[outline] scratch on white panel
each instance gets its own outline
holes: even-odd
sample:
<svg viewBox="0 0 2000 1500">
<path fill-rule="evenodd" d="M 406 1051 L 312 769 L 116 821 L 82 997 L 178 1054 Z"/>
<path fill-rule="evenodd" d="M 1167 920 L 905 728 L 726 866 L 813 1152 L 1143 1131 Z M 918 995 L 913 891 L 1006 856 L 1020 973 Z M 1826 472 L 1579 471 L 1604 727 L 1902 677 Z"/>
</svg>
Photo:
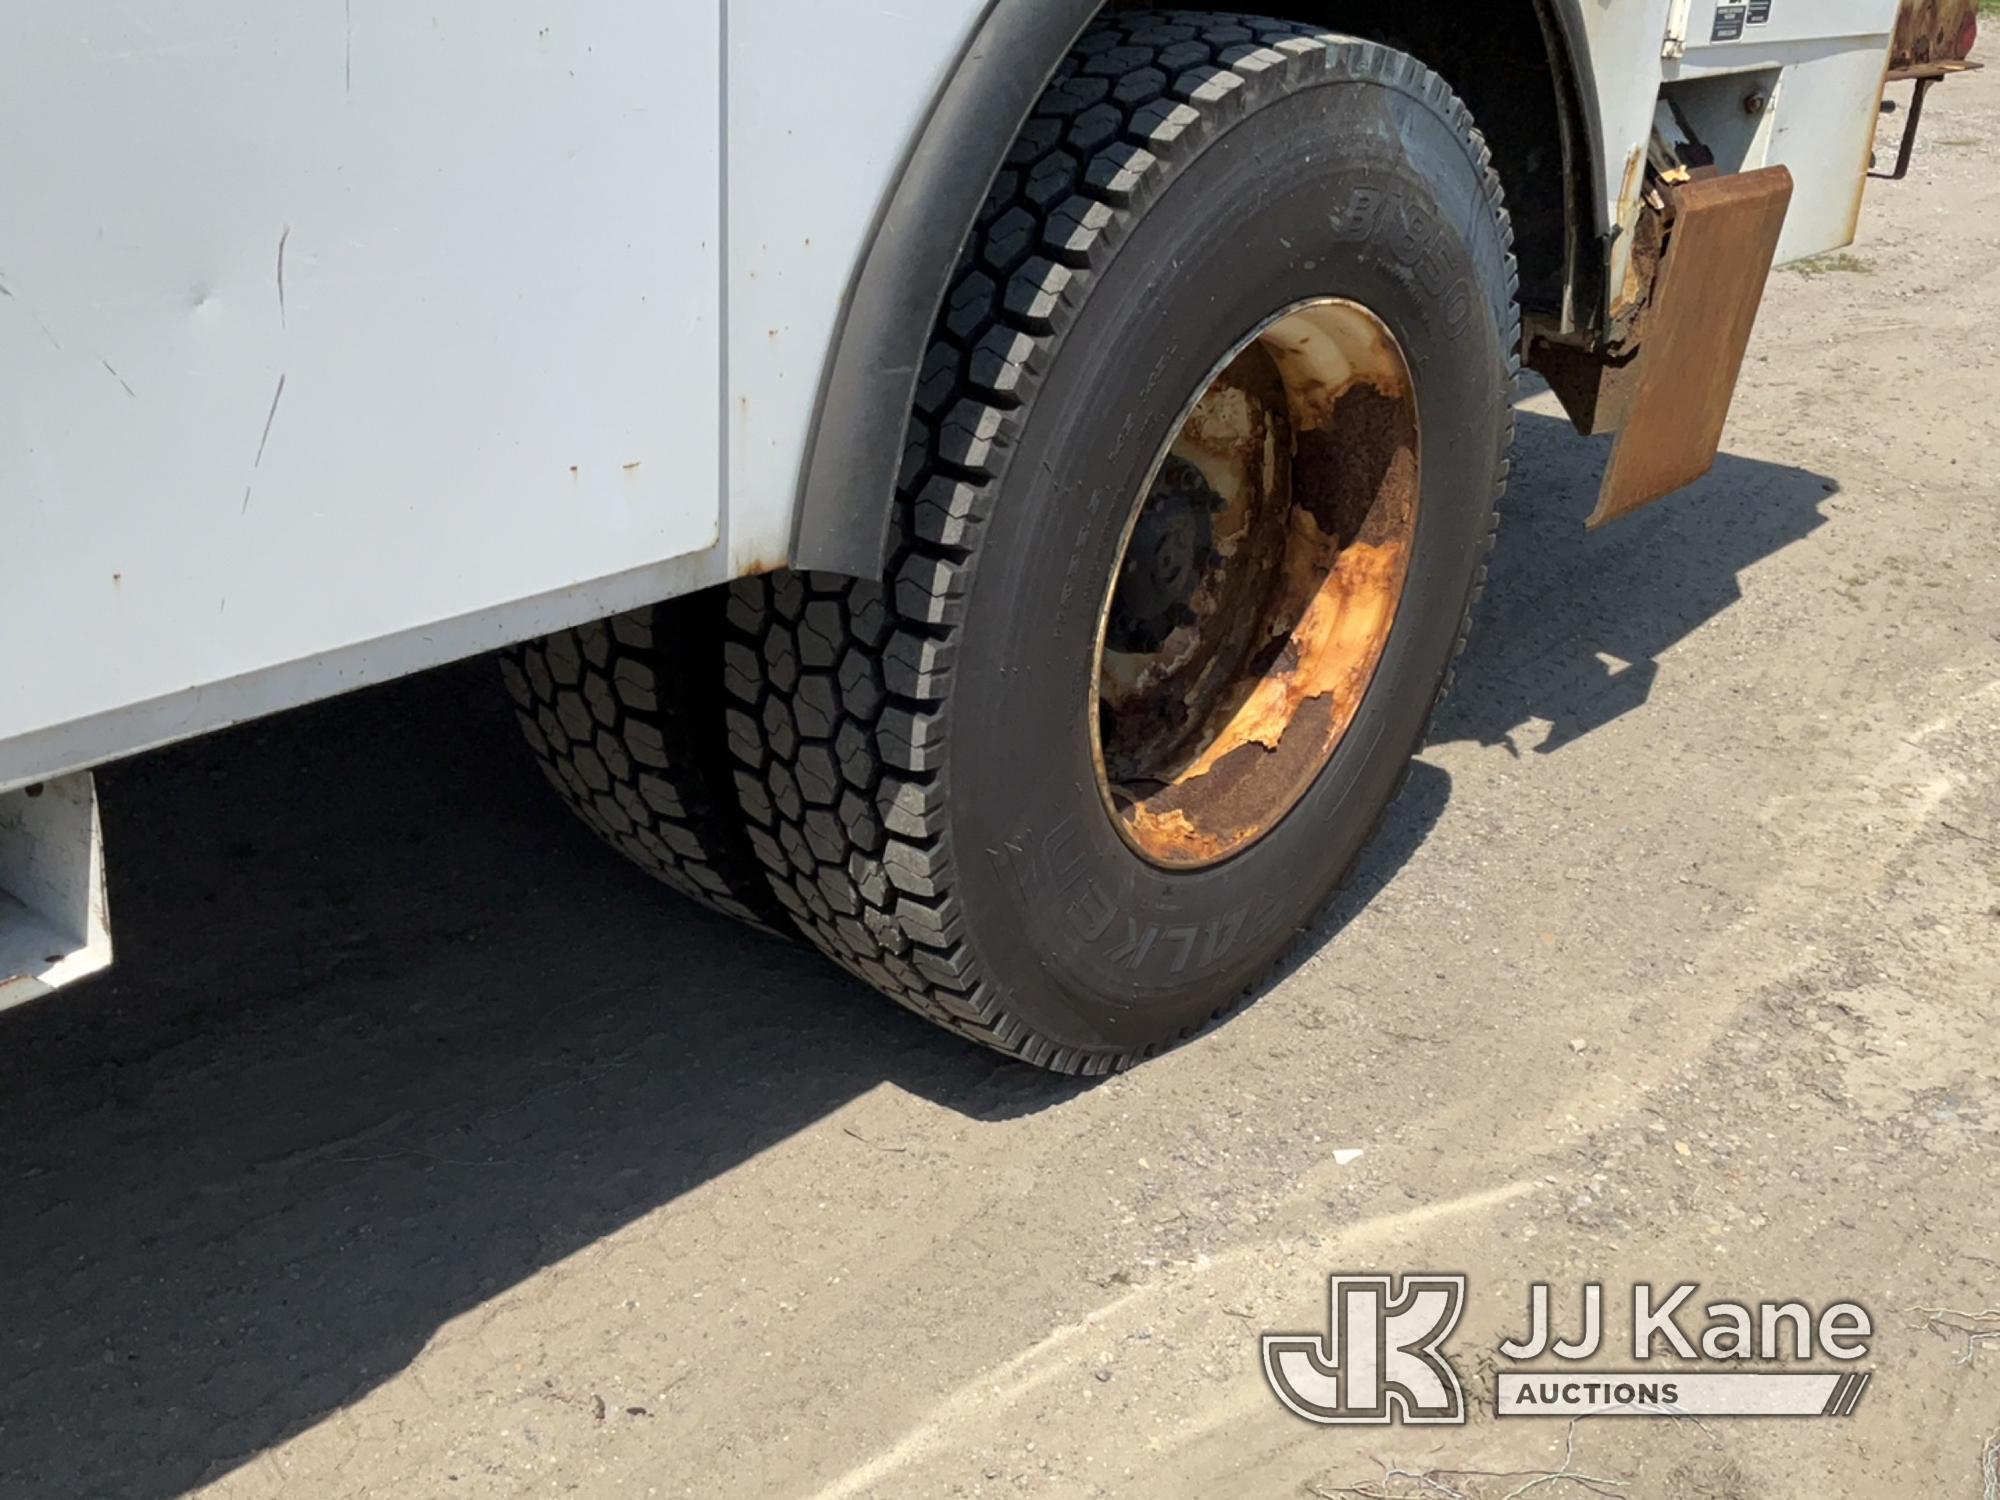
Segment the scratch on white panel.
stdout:
<svg viewBox="0 0 2000 1500">
<path fill-rule="evenodd" d="M 53 347 L 60 353 L 62 346 L 46 322 L 30 309 L 29 314 Z M 0 279 L 0 297 L 5 297 L 10 300 L 16 300 L 14 294 L 6 284 L 4 279 Z"/>
<path fill-rule="evenodd" d="M 273 398 L 262 433 L 253 464 L 253 470 L 261 464 L 261 458 L 267 444 L 275 414 L 285 386 L 286 376 L 282 372 L 278 379 Z"/>
<path fill-rule="evenodd" d="M 253 471 L 259 467 L 285 386 L 286 376 L 282 372 L 278 379 L 273 398 L 253 461 Z M 252 491 L 252 485 L 246 484 L 240 512 L 246 514 Z"/>
<path fill-rule="evenodd" d="M 276 288 L 282 328 L 287 327 L 285 299 L 284 263 L 286 245 L 290 231 L 288 223 L 282 229 L 277 248 L 276 271 Z"/>
</svg>

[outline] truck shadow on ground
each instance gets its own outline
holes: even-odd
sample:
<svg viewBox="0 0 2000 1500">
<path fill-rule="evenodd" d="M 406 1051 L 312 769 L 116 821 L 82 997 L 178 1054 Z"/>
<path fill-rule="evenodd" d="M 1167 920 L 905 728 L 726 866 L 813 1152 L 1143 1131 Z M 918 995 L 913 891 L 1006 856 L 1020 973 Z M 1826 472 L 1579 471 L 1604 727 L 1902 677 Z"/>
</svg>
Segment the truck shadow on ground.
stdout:
<svg viewBox="0 0 2000 1500">
<path fill-rule="evenodd" d="M 887 1082 L 983 1120 L 1059 1105 L 1081 1087 L 986 1056 L 893 1009 L 798 947 L 747 932 L 676 901 L 599 848 L 553 803 L 517 745 L 486 665 L 474 662 L 114 767 L 103 777 L 120 963 L 107 978 L 0 1020 L 0 1278 L 9 1300 L 0 1381 L 0 1489 L 25 1495 L 167 1496 L 250 1461 L 405 1366 L 443 1323 Z M 1437 736 L 1498 745 L 1536 719 L 1561 743 L 1639 704 L 1657 653 L 1735 598 L 1741 569 L 1812 530 L 1829 482 L 1801 471 L 1726 459 L 1695 493 L 1604 536 L 1580 533 L 1599 457 L 1529 416 L 1484 615 Z M 1450 799 L 1446 773 L 1422 764 L 1315 942 L 1325 942 L 1418 848 Z"/>
<path fill-rule="evenodd" d="M 1833 479 L 1804 469 L 1721 454 L 1709 474 L 1680 494 L 1590 534 L 1582 526 L 1594 505 L 1609 438 L 1578 439 L 1566 421 L 1532 413 L 1519 414 L 1513 471 L 1486 589 L 1453 690 L 1431 727 L 1432 744 L 1467 739 L 1520 752 L 1537 720 L 1549 727 L 1532 752 L 1547 754 L 1644 704 L 1654 687 L 1661 653 L 1740 598 L 1745 569 L 1805 537 L 1827 521 L 1819 504 L 1839 488 Z"/>
</svg>

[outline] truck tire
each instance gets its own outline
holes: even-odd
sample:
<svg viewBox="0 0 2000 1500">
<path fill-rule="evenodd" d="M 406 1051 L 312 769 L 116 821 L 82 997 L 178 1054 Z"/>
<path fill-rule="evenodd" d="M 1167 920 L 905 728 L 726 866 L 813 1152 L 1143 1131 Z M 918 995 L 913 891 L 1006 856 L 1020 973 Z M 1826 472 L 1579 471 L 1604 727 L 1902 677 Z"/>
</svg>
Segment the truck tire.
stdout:
<svg viewBox="0 0 2000 1500">
<path fill-rule="evenodd" d="M 1442 81 L 1404 53 L 1274 20 L 1173 12 L 1105 16 L 1077 43 L 1024 127 L 966 245 L 918 380 L 886 583 L 786 573 L 735 584 L 728 614 L 729 731 L 750 838 L 796 923 L 835 960 L 930 1020 L 1012 1055 L 1063 1073 L 1112 1071 L 1186 1036 L 1238 1003 L 1324 908 L 1400 786 L 1464 636 L 1506 475 L 1519 324 L 1509 224 L 1482 137 Z"/>
<path fill-rule="evenodd" d="M 720 619 L 722 600 L 717 591 L 706 591 L 546 636 L 502 652 L 499 667 L 523 732 L 546 778 L 584 823 L 636 864 L 681 894 L 716 912 L 784 933 L 792 928 L 747 840 L 731 781 L 730 756 L 723 740 Z"/>
</svg>

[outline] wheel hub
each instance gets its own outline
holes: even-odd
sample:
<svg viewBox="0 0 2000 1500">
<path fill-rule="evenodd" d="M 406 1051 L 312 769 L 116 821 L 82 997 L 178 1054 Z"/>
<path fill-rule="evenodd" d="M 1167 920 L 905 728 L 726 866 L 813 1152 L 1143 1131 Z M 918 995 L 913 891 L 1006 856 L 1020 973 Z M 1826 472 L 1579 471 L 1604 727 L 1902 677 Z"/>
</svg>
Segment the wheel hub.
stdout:
<svg viewBox="0 0 2000 1500">
<path fill-rule="evenodd" d="M 1280 312 L 1236 347 L 1195 396 L 1130 515 L 1120 561 L 1102 610 L 1097 655 L 1094 750 L 1102 797 L 1127 843 L 1154 863 L 1178 869 L 1215 863 L 1258 839 L 1285 815 L 1326 767 L 1358 709 L 1388 642 L 1414 539 L 1418 492 L 1416 408 L 1410 373 L 1394 335 L 1374 313 L 1354 302 L 1324 298 Z"/>
<path fill-rule="evenodd" d="M 1193 603 L 1196 589 L 1219 559 L 1211 553 L 1212 515 L 1225 504 L 1193 463 L 1169 454 L 1150 489 L 1127 548 L 1107 626 L 1107 646 L 1114 651 L 1140 654 L 1159 651 L 1175 628 L 1194 623 Z"/>
</svg>

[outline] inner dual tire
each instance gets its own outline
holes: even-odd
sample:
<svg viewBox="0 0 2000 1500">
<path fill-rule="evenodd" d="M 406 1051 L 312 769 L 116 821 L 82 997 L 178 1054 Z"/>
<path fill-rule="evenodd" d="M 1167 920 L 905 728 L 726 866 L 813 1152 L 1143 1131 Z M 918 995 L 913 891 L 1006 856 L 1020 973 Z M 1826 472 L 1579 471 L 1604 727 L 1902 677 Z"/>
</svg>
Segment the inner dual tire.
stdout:
<svg viewBox="0 0 2000 1500">
<path fill-rule="evenodd" d="M 1508 223 L 1486 151 L 1466 111 L 1436 76 L 1396 51 L 1270 20 L 1163 12 L 1106 17 L 1077 44 L 1021 133 L 966 248 L 920 375 L 886 584 L 795 573 L 734 585 L 724 661 L 741 804 L 777 897 L 828 955 L 931 1020 L 1045 1067 L 1088 1074 L 1122 1066 L 1186 1035 L 1235 1004 L 1322 909 L 1392 800 L 1442 689 L 1482 573 L 1509 444 L 1518 325 Z"/>
</svg>

